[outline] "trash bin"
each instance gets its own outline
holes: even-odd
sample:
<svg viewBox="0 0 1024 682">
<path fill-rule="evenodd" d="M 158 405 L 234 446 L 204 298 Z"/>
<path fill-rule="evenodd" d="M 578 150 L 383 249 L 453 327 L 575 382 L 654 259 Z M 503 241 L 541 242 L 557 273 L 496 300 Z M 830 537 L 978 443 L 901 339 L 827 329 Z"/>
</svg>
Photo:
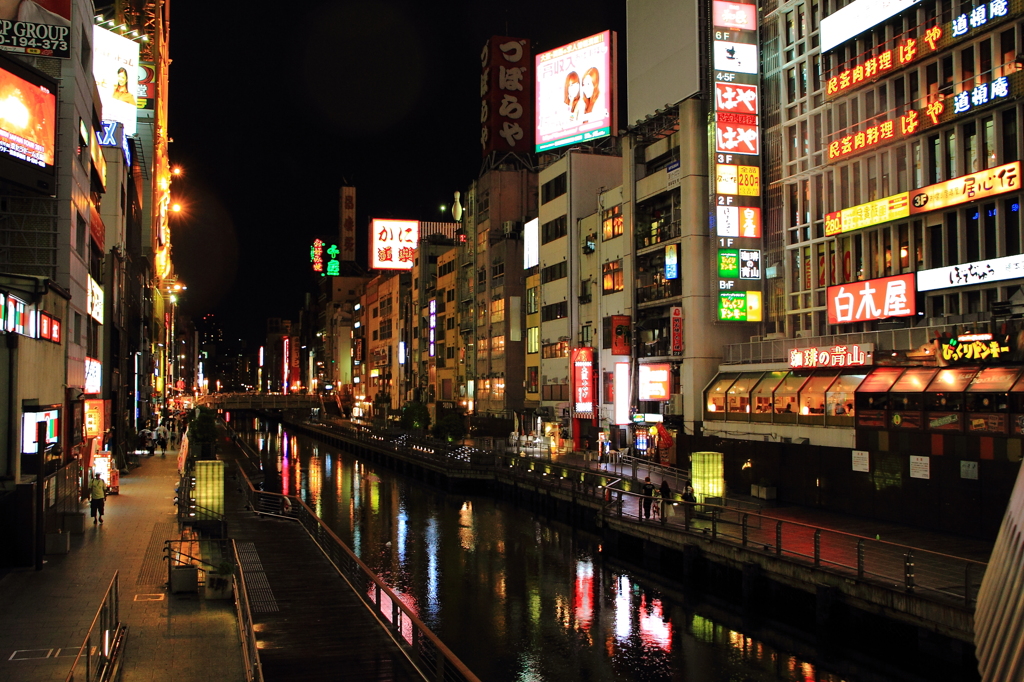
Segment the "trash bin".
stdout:
<svg viewBox="0 0 1024 682">
<path fill-rule="evenodd" d="M 45 536 L 45 554 L 51 555 L 54 554 L 68 554 L 70 550 L 70 533 L 59 532 L 57 533 L 47 533 Z"/>
<path fill-rule="evenodd" d="M 171 593 L 189 592 L 194 593 L 198 592 L 198 567 L 194 566 L 175 566 L 170 568 L 170 589 Z"/>
</svg>

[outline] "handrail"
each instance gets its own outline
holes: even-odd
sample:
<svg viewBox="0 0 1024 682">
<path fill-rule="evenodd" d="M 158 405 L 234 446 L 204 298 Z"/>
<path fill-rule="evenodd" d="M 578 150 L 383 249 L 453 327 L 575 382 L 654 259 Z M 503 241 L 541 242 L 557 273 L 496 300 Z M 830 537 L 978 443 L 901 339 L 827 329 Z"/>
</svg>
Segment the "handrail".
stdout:
<svg viewBox="0 0 1024 682">
<path fill-rule="evenodd" d="M 298 497 L 256 490 L 243 469 L 238 468 L 248 487 L 251 506 L 255 511 L 259 510 L 258 497 L 290 499 L 291 513 L 285 513 L 300 523 L 339 573 L 350 585 L 363 602 L 368 605 L 416 669 L 426 679 L 481 682 L 461 661 L 366 564 L 362 562 L 306 503 Z M 361 577 L 371 581 L 369 589 L 360 590 L 353 582 Z"/>
<path fill-rule="evenodd" d="M 87 632 L 83 642 L 64 682 L 75 682 L 76 673 L 84 655 L 85 669 L 84 682 L 91 682 L 114 679 L 119 671 L 120 663 L 119 656 L 127 634 L 127 627 L 119 621 L 119 572 L 115 571 Z M 94 666 L 92 638 L 98 623 L 102 632 L 101 644 L 97 649 L 97 660 Z"/>
<path fill-rule="evenodd" d="M 231 540 L 232 548 L 236 570 L 236 574 L 232 576 L 237 597 L 235 601 L 237 618 L 243 651 L 243 661 L 245 666 L 247 682 L 262 682 L 264 678 L 253 622 L 250 602 L 241 561 L 239 556 L 236 542 Z"/>
</svg>

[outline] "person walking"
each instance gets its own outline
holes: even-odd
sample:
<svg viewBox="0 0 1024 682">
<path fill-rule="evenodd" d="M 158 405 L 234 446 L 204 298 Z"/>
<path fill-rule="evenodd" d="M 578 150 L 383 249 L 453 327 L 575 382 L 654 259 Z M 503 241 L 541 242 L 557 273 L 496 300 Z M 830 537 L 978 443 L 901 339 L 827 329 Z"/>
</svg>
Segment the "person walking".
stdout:
<svg viewBox="0 0 1024 682">
<path fill-rule="evenodd" d="M 692 518 L 694 511 L 694 503 L 696 503 L 696 497 L 690 480 L 688 480 L 683 484 L 682 494 L 682 498 L 684 502 L 684 513 L 687 526 Z"/>
<path fill-rule="evenodd" d="M 168 444 L 169 432 L 166 426 L 162 424 L 157 428 L 155 433 L 157 444 L 161 449 L 162 457 L 166 457 L 166 455 Z"/>
<path fill-rule="evenodd" d="M 99 473 L 95 473 L 89 485 L 91 514 L 94 525 L 103 523 L 103 519 L 106 493 L 106 486 Z"/>
<path fill-rule="evenodd" d="M 156 433 L 147 429 L 148 433 L 148 440 L 147 445 L 148 457 L 154 457 L 157 444 L 157 438 Z"/>
<path fill-rule="evenodd" d="M 649 476 L 646 476 L 642 488 L 642 518 L 650 519 L 654 493 L 655 487 L 651 481 Z"/>
</svg>

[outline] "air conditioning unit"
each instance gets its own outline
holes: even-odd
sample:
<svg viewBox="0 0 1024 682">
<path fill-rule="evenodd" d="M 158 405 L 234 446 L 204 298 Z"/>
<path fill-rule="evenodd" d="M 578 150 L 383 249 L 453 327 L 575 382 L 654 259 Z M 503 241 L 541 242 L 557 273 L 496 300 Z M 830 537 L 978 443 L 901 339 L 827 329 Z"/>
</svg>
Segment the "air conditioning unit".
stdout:
<svg viewBox="0 0 1024 682">
<path fill-rule="evenodd" d="M 683 413 L 683 396 L 680 394 L 673 394 L 665 407 L 665 415 L 672 415 L 681 416 Z"/>
<path fill-rule="evenodd" d="M 513 236 L 519 234 L 522 229 L 523 224 L 517 221 L 504 221 L 502 224 L 502 228 L 503 234 L 507 237 Z"/>
</svg>

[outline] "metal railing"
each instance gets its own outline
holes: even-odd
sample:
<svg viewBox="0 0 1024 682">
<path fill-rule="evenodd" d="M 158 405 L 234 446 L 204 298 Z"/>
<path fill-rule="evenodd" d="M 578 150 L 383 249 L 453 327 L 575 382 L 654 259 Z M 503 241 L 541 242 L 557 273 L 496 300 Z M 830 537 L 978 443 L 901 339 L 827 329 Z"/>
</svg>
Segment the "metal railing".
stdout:
<svg viewBox="0 0 1024 682">
<path fill-rule="evenodd" d="M 844 344 L 873 343 L 876 350 L 901 350 L 917 348 L 934 339 L 936 335 L 948 332 L 954 334 L 964 326 L 952 324 L 948 325 L 913 327 L 900 329 L 811 337 L 773 339 L 726 345 L 724 351 L 723 364 L 747 364 L 789 361 L 789 350 L 799 347 L 803 348 Z"/>
<path fill-rule="evenodd" d="M 116 679 L 120 671 L 123 649 L 128 629 L 119 619 L 119 573 L 115 572 L 93 619 L 78 653 L 66 678 L 66 682 L 103 682 Z"/>
<path fill-rule="evenodd" d="M 702 502 L 692 503 L 673 498 L 669 507 L 662 502 L 658 521 L 663 525 L 675 527 L 684 532 L 696 533 L 709 540 L 734 544 L 846 577 L 873 583 L 888 589 L 896 589 L 971 609 L 976 600 L 986 566 L 983 562 L 778 518 L 766 514 Z M 605 509 L 607 513 L 641 522 L 642 495 L 630 489 L 615 493 L 622 502 L 615 508 Z"/>
<path fill-rule="evenodd" d="M 305 502 L 298 498 L 256 489 L 243 470 L 238 469 L 246 483 L 250 507 L 259 513 L 296 519 L 300 523 L 338 572 L 376 616 L 424 679 L 442 682 L 480 682 L 478 678 L 437 638 L 406 604 L 361 561 L 312 510 Z M 261 508 L 279 510 L 262 512 Z"/>
<path fill-rule="evenodd" d="M 236 572 L 233 576 L 236 612 L 247 682 L 262 682 L 264 678 L 253 622 L 250 603 L 242 566 L 235 541 L 231 542 Z"/>
</svg>

